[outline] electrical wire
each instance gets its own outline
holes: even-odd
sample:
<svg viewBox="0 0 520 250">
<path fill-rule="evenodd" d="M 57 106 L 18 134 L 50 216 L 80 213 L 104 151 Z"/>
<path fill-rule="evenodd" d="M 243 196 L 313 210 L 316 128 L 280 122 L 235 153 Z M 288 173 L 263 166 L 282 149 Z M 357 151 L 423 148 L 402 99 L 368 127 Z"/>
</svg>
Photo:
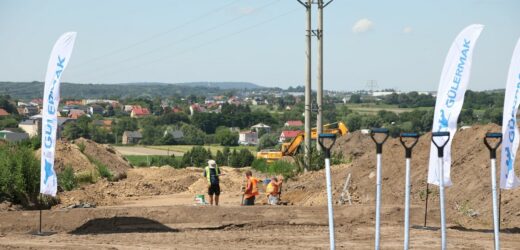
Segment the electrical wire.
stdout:
<svg viewBox="0 0 520 250">
<path fill-rule="evenodd" d="M 96 78 L 99 79 L 104 77 L 128 72 L 132 70 L 146 66 L 177 57 L 178 56 L 192 51 L 212 44 L 218 41 L 226 39 L 232 37 L 260 26 L 271 22 L 275 20 L 288 15 L 294 12 L 300 8 L 296 8 L 271 18 L 237 31 L 223 36 L 218 37 L 212 40 L 202 43 L 198 45 L 171 55 L 165 56 L 154 60 L 143 62 L 133 66 L 122 68 L 118 70 L 109 71 L 103 74 L 96 74 Z"/>
<path fill-rule="evenodd" d="M 140 45 L 159 38 L 190 25 L 221 11 L 230 6 L 242 0 L 234 0 L 224 5 L 204 13 L 179 25 L 160 33 L 157 33 L 149 37 L 131 44 L 127 46 L 120 48 L 114 50 L 105 54 L 91 58 L 85 61 L 81 62 L 73 67 L 69 68 L 68 71 L 75 71 L 93 62 L 95 62 L 110 56 L 112 56 L 133 48 L 137 47 Z"/>
<path fill-rule="evenodd" d="M 120 65 L 131 61 L 140 59 L 151 54 L 163 52 L 165 49 L 183 42 L 185 42 L 197 37 L 235 22 L 251 14 L 243 14 L 236 17 L 219 24 L 210 27 L 206 29 L 193 34 L 187 37 L 182 38 L 169 43 L 159 47 L 154 48 L 142 53 L 128 57 L 113 63 L 105 64 L 97 67 L 92 71 L 97 71 L 101 69 L 105 69 L 111 67 L 114 65 Z M 274 0 L 256 9 L 255 14 L 261 10 L 280 2 L 280 0 Z"/>
</svg>

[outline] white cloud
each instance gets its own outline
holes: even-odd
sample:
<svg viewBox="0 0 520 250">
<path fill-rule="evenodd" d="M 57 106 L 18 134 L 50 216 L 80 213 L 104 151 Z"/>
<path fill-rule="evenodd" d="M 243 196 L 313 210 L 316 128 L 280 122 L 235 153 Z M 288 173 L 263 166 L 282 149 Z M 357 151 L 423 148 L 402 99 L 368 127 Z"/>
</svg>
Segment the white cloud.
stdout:
<svg viewBox="0 0 520 250">
<path fill-rule="evenodd" d="M 364 18 L 357 21 L 352 28 L 352 31 L 355 33 L 363 33 L 368 31 L 372 29 L 374 25 L 374 23 L 370 20 L 366 18 Z"/>
<path fill-rule="evenodd" d="M 409 34 L 413 32 L 413 28 L 411 27 L 405 27 L 402 32 L 405 34 Z"/>
</svg>

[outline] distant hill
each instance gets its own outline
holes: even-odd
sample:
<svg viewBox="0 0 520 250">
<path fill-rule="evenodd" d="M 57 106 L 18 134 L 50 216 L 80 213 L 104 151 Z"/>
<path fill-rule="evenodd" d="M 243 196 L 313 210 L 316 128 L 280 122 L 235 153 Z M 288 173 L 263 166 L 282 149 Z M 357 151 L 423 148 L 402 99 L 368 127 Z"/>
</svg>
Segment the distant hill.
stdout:
<svg viewBox="0 0 520 250">
<path fill-rule="evenodd" d="M 61 86 L 61 98 L 123 98 L 128 97 L 151 96 L 149 97 L 159 96 L 163 97 L 170 96 L 205 95 L 221 94 L 222 92 L 234 89 L 246 89 L 261 88 L 260 86 L 250 83 L 216 82 L 210 82 L 184 83 L 176 84 L 160 83 L 156 82 L 152 83 L 131 83 L 109 84 L 86 84 L 68 83 L 64 82 Z M 43 82 L 0 82 L 0 95 L 7 94 L 14 98 L 23 99 L 41 98 L 44 86 Z"/>
<path fill-rule="evenodd" d="M 225 90 L 232 89 L 252 89 L 265 88 L 263 87 L 253 83 L 247 82 L 189 82 L 187 83 L 177 83 L 174 85 L 185 86 L 200 87 L 217 88 Z"/>
</svg>

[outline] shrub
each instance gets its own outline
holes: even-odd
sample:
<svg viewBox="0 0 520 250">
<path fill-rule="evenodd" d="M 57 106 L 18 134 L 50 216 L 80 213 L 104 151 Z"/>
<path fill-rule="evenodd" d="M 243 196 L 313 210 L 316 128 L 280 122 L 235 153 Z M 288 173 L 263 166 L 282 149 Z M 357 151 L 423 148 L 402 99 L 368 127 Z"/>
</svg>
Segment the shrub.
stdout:
<svg viewBox="0 0 520 250">
<path fill-rule="evenodd" d="M 253 169 L 262 173 L 267 174 L 271 176 L 278 175 L 283 175 L 285 179 L 286 178 L 291 178 L 296 174 L 298 173 L 298 166 L 292 163 L 283 160 L 279 160 L 270 164 L 269 165 L 265 159 L 255 159 L 251 165 Z"/>
<path fill-rule="evenodd" d="M 167 165 L 176 168 L 182 168 L 186 166 L 183 163 L 182 159 L 178 158 L 177 158 L 173 155 L 169 156 L 154 156 L 151 158 L 150 165 L 153 166 L 162 166 Z"/>
<path fill-rule="evenodd" d="M 35 158 L 33 150 L 29 147 L 20 145 L 8 144 L 4 145 L 0 145 L 0 201 L 4 200 L 8 200 L 14 203 L 22 204 L 24 206 L 31 206 L 36 201 L 39 192 L 40 178 L 40 170 L 39 161 Z"/>
<path fill-rule="evenodd" d="M 75 177 L 73 168 L 71 166 L 67 166 L 62 172 L 58 174 L 58 184 L 63 190 L 68 191 L 72 190 L 76 187 L 78 183 L 76 177 Z"/>
<path fill-rule="evenodd" d="M 263 173 L 267 173 L 268 171 L 268 164 L 266 160 L 264 159 L 254 159 L 254 160 L 251 165 L 252 168 L 258 171 Z"/>
<path fill-rule="evenodd" d="M 278 143 L 278 136 L 274 134 L 265 134 L 260 137 L 258 145 L 258 150 L 266 149 L 267 148 L 271 148 L 277 145 Z"/>
<path fill-rule="evenodd" d="M 207 151 L 204 147 L 200 146 L 195 146 L 190 150 L 183 155 L 182 162 L 183 166 L 194 166 L 201 167 L 206 165 L 208 159 L 212 159 L 212 157 L 211 153 L 209 149 Z"/>
<path fill-rule="evenodd" d="M 291 178 L 298 173 L 298 166 L 292 163 L 283 160 L 279 160 L 272 163 L 269 167 L 269 172 L 273 175 L 282 175 L 287 179 Z"/>
</svg>

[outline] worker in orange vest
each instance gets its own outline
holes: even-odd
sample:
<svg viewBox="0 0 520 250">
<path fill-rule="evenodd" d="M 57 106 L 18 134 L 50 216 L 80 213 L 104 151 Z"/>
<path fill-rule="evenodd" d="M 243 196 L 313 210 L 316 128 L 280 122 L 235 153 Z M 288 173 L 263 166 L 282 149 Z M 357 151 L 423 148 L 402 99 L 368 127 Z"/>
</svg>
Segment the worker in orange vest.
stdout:
<svg viewBox="0 0 520 250">
<path fill-rule="evenodd" d="M 283 182 L 283 178 L 284 177 L 280 176 L 278 178 L 273 176 L 270 181 L 266 188 L 266 192 L 268 200 L 268 204 L 273 205 L 278 205 L 280 198 L 281 190 L 281 186 Z"/>
<path fill-rule="evenodd" d="M 245 173 L 247 181 L 247 184 L 246 188 L 244 192 L 244 205 L 246 206 L 250 206 L 254 205 L 256 196 L 259 194 L 257 185 L 258 181 L 257 179 L 252 176 L 252 172 L 249 170 L 245 172 Z"/>
</svg>

